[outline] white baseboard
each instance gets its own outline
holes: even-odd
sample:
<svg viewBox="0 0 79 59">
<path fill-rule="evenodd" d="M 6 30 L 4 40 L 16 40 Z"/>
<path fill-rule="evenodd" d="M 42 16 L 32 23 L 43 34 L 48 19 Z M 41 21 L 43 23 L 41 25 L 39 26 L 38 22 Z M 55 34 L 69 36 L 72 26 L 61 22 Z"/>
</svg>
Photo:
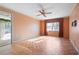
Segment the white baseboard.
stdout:
<svg viewBox="0 0 79 59">
<path fill-rule="evenodd" d="M 71 43 L 75 49 L 78 53 L 79 55 L 79 50 L 78 49 L 75 45 L 71 39 L 70 41 Z"/>
</svg>

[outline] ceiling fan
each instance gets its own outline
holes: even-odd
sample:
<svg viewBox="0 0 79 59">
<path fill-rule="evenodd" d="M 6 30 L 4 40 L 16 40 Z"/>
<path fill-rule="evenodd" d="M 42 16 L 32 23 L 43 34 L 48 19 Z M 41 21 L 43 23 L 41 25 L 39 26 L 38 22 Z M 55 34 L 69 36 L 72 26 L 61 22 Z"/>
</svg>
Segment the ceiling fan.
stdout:
<svg viewBox="0 0 79 59">
<path fill-rule="evenodd" d="M 38 10 L 39 14 L 36 16 L 41 16 L 41 15 L 45 17 L 47 17 L 47 14 L 52 14 L 52 12 L 47 12 L 47 9 L 44 8 L 42 4 L 37 5 L 40 7 L 40 10 Z"/>
</svg>

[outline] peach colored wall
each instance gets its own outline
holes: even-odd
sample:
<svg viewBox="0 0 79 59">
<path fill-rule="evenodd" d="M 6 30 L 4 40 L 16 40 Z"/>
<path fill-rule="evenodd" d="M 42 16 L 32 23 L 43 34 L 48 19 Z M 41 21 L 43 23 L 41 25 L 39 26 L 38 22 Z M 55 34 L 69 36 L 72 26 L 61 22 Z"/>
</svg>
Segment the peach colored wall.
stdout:
<svg viewBox="0 0 79 59">
<path fill-rule="evenodd" d="M 45 35 L 45 28 L 46 30 L 45 25 L 45 21 L 44 20 L 40 20 L 40 35 Z"/>
<path fill-rule="evenodd" d="M 45 22 L 40 20 L 40 35 L 44 35 L 44 31 L 45 27 L 44 29 L 45 25 L 44 27 Z"/>
<path fill-rule="evenodd" d="M 14 41 L 19 40 L 27 39 L 39 36 L 40 32 L 39 27 L 40 29 L 40 25 L 39 21 L 33 18 L 26 15 L 24 15 L 20 13 L 14 11 L 3 7 L 0 7 L 1 12 L 2 11 L 5 11 L 11 13 L 12 15 L 12 38 Z"/>
<path fill-rule="evenodd" d="M 47 32 L 48 36 L 60 37 L 59 36 L 59 32 Z"/>
<path fill-rule="evenodd" d="M 73 45 L 79 53 L 79 4 L 77 4 L 72 12 L 70 16 L 70 39 Z M 71 25 L 74 20 L 77 20 L 77 26 L 76 27 L 72 27 L 72 25 Z"/>
<path fill-rule="evenodd" d="M 64 17 L 63 24 L 63 36 L 65 39 L 69 39 L 69 17 Z"/>
</svg>

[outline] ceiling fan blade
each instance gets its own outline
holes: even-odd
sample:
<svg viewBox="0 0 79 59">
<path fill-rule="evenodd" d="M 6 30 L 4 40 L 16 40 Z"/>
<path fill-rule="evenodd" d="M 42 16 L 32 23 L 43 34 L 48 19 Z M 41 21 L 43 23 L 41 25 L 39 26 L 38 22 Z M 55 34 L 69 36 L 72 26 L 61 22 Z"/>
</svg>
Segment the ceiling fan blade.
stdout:
<svg viewBox="0 0 79 59">
<path fill-rule="evenodd" d="M 41 14 L 45 17 L 47 16 L 45 14 Z"/>
<path fill-rule="evenodd" d="M 39 14 L 45 14 L 45 11 L 44 10 L 40 11 L 42 10 L 38 11 L 41 13 Z"/>
<path fill-rule="evenodd" d="M 44 14 L 39 14 L 35 16 L 39 16 L 43 15 L 45 17 L 47 16 Z"/>
<path fill-rule="evenodd" d="M 38 12 L 42 13 L 42 11 L 40 9 Z"/>
</svg>

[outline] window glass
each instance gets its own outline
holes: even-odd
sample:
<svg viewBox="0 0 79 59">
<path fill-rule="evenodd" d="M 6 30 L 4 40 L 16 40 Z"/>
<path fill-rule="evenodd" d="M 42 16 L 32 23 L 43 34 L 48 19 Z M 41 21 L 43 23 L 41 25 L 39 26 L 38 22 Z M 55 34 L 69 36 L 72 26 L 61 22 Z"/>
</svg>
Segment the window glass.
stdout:
<svg viewBox="0 0 79 59">
<path fill-rule="evenodd" d="M 47 25 L 47 31 L 59 31 L 59 22 L 54 22 L 50 23 L 47 23 L 46 27 Z"/>
</svg>

